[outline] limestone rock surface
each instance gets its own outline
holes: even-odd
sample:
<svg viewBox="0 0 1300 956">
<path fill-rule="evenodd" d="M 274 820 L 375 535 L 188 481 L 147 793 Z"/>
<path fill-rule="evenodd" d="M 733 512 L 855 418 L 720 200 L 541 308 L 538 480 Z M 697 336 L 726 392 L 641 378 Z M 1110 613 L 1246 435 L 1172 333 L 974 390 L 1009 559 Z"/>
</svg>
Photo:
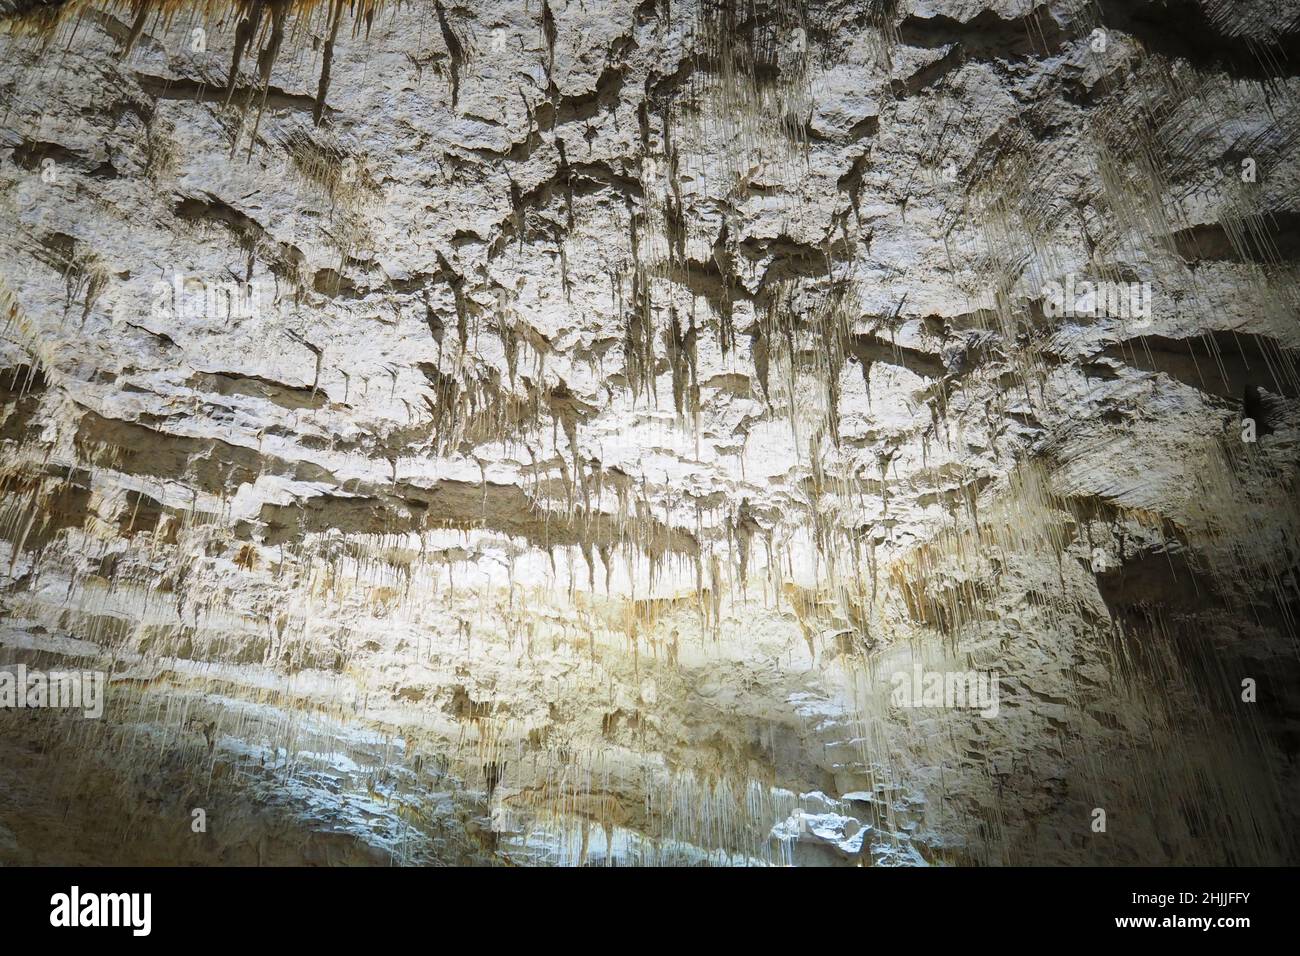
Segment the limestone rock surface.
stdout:
<svg viewBox="0 0 1300 956">
<path fill-rule="evenodd" d="M 1300 4 L 1206 0 L 551 0 L 143 3 L 7 0 L 0 5 L 0 653 L 7 667 L 95 669 L 107 675 L 102 719 L 51 710 L 0 709 L 0 863 L 851 864 L 1295 863 L 1298 700 L 1300 353 Z M 935 674 L 992 678 L 996 704 L 931 706 L 909 693 Z"/>
</svg>

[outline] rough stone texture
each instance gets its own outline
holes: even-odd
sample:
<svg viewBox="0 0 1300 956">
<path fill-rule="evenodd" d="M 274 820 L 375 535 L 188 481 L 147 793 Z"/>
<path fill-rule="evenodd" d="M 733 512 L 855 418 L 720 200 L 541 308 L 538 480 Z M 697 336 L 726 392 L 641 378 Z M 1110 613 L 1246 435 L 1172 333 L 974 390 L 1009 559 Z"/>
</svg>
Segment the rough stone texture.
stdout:
<svg viewBox="0 0 1300 956">
<path fill-rule="evenodd" d="M 0 644 L 4 661 L 110 671 L 105 719 L 0 710 L 0 862 L 415 863 L 1295 863 L 1297 544 L 1300 153 L 1300 6 L 1293 2 L 925 0 L 618 2 L 146 4 L 0 3 L 0 307 Z M 898 706 L 893 675 L 917 667 L 998 674 L 999 713 Z M 1044 289 L 1067 278 L 1150 285 L 1149 315 L 1058 315 Z M 228 86 L 241 16 L 263 17 Z M 192 808 L 207 809 L 208 833 L 191 833 Z"/>
</svg>

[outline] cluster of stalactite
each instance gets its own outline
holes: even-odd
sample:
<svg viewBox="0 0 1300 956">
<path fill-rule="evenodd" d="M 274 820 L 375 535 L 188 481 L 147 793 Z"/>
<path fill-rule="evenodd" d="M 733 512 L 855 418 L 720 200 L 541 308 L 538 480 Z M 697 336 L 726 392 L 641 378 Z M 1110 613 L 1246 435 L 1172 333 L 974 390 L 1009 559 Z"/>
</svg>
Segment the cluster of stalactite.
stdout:
<svg viewBox="0 0 1300 956">
<path fill-rule="evenodd" d="M 1300 529 L 1293 474 L 1232 437 L 1252 408 L 1266 430 L 1268 395 L 1295 397 L 1300 386 L 1292 350 L 1272 337 L 1252 340 L 1260 361 L 1235 374 L 1214 335 L 1174 343 L 1233 385 L 1203 437 L 1194 522 L 1177 527 L 1126 488 L 1099 502 L 1068 455 L 1086 462 L 1089 438 L 1061 430 L 1028 450 L 1034 460 L 995 484 L 976 468 L 948 469 L 927 460 L 928 482 L 950 525 L 929 542 L 906 551 L 893 540 L 890 506 L 894 449 L 881 454 L 876 474 L 840 457 L 840 374 L 852 361 L 870 385 L 872 365 L 918 363 L 891 340 L 899 314 L 863 317 L 857 295 L 853 182 L 835 230 L 820 247 L 792 243 L 754 293 L 730 222 L 710 236 L 707 262 L 686 252 L 705 227 L 689 219 L 681 174 L 704 159 L 683 152 L 704 137 L 711 171 L 734 175 L 741 193 L 758 165 L 794 170 L 807 154 L 808 61 L 821 29 L 807 4 L 728 1 L 665 13 L 697 21 L 690 83 L 660 76 L 639 106 L 640 170 L 627 184 L 625 266 L 610 272 L 612 298 L 623 321 L 622 377 L 635 402 L 670 405 L 685 427 L 700 428 L 699 346 L 713 335 L 725 356 L 748 336 L 760 395 L 769 413 L 786 417 L 807 470 L 797 511 L 761 515 L 746 501 L 695 502 L 695 526 L 684 526 L 631 479 L 582 454 L 581 429 L 593 409 L 563 386 L 542 384 L 544 342 L 524 340 L 504 289 L 492 309 L 476 301 L 457 267 L 440 256 L 437 283 L 446 285 L 453 307 L 441 316 L 424 293 L 429 326 L 449 360 L 420 367 L 430 386 L 417 419 L 435 456 L 503 438 L 529 449 L 546 430 L 569 454 L 535 466 L 519 497 L 483 481 L 461 496 L 481 507 L 411 508 L 425 489 L 398 486 L 372 489 L 373 511 L 316 519 L 304 505 L 264 509 L 261 538 L 224 520 L 234 476 L 255 480 L 262 466 L 231 459 L 210 476 L 179 474 L 196 488 L 189 504 L 136 493 L 103 498 L 99 476 L 134 474 L 130 448 L 84 435 L 75 465 L 36 471 L 49 438 L 7 431 L 12 462 L 0 472 L 0 535 L 13 543 L 10 576 L 25 562 L 26 590 L 36 595 L 46 550 L 59 534 L 82 537 L 67 596 L 79 636 L 133 667 L 170 659 L 258 664 L 289 674 L 315 669 L 347 677 L 358 653 L 345 629 L 323 642 L 318 625 L 364 605 L 369 617 L 421 623 L 427 610 L 465 607 L 457 572 L 468 578 L 482 536 L 496 526 L 546 552 L 567 599 L 609 587 L 615 574 L 633 585 L 613 616 L 572 621 L 541 637 L 523 613 L 504 637 L 531 652 L 534 640 L 571 644 L 593 658 L 615 642 L 654 663 L 676 660 L 678 635 L 666 640 L 660 622 L 672 610 L 634 588 L 693 579 L 689 604 L 701 641 L 714 640 L 728 610 L 754 600 L 793 612 L 815 658 L 828 631 L 843 639 L 854 677 L 874 687 L 873 649 L 909 642 L 959 652 L 1005 598 L 1023 599 L 1037 629 L 1066 630 L 1087 619 L 1078 654 L 1114 658 L 1116 689 L 1142 732 L 1174 747 L 1188 727 L 1142 689 L 1186 669 L 1179 623 L 1160 616 L 1100 619 L 1072 598 L 1062 570 L 1059 592 L 1016 592 L 1007 569 L 1026 555 L 1046 566 L 1089 565 L 1097 549 L 1123 564 L 1122 534 L 1137 535 L 1150 553 L 1191 552 L 1190 573 L 1215 581 L 1231 612 L 1265 615 L 1281 631 L 1294 633 Z M 565 833 L 564 861 L 587 861 L 597 828 L 606 855 L 633 830 L 656 845 L 632 857 L 663 861 L 683 843 L 748 856 L 768 852 L 770 823 L 797 809 L 798 797 L 728 766 L 731 775 L 707 780 L 685 772 L 647 782 L 644 813 L 634 818 L 616 797 L 600 754 L 532 740 L 536 729 L 469 701 L 457 716 L 473 731 L 438 754 L 488 795 L 509 775 L 512 794 L 503 809 Z M 990 369 L 933 368 L 910 435 L 926 454 L 954 447 L 953 393 L 989 394 L 989 442 L 1020 399 L 1037 414 L 1065 400 L 1052 378 L 1066 346 L 1043 319 L 1036 289 L 1062 272 L 1050 234 L 1068 192 L 1024 139 L 958 170 L 952 226 L 974 222 L 995 307 L 976 313 Z M 1089 113 L 1099 176 L 1093 196 L 1111 250 L 1137 242 L 1157 282 L 1187 275 L 1186 243 L 1211 241 L 1171 214 L 1165 199 L 1190 177 L 1177 104 L 1192 98 L 1222 103 L 1221 123 L 1235 110 L 1231 88 L 1165 64 L 1134 81 L 1166 92 L 1135 115 L 1117 87 L 1093 94 L 1116 105 Z M 376 2 L 245 0 L 232 6 L 235 41 L 224 103 L 253 115 L 253 148 L 277 60 L 305 27 L 323 28 L 325 43 L 313 123 L 325 123 L 333 46 L 344 23 L 361 32 L 382 9 Z M 1218 217 L 1227 242 L 1278 316 L 1294 314 L 1298 289 L 1252 192 L 1232 177 L 1220 186 Z M 1184 777 L 1153 779 L 1134 804 L 1166 787 L 1202 794 L 1204 820 L 1232 817 L 1243 859 L 1266 859 L 1280 832 L 1270 792 L 1203 785 L 1204 768 L 1192 748 L 1167 764 Z M 6 298 L 7 331 L 24 338 L 33 358 L 0 380 L 14 430 L 32 398 L 59 378 L 58 364 L 44 361 L 39 330 Z M 303 177 L 348 206 L 361 203 L 326 135 L 309 130 L 284 147 Z M 564 205 L 557 244 L 574 225 L 575 168 L 559 146 L 554 189 L 511 195 L 512 220 L 501 236 L 526 241 L 538 205 Z M 218 5 L 135 1 L 123 57 L 153 24 L 213 15 Z M 878 764 L 898 732 L 871 690 L 863 692 L 863 765 Z M 90 259 L 63 251 L 70 300 L 90 310 L 107 280 Z M 214 766 L 213 737 L 184 713 L 148 718 L 189 741 L 193 770 Z M 259 621 L 227 606 L 226 569 L 223 558 L 263 586 Z M 477 335 L 491 333 L 507 344 L 508 380 L 482 373 L 466 361 Z M 454 106 L 469 45 L 436 2 Z M 1153 337 L 1133 333 L 1118 339 L 1115 353 L 1133 367 L 1160 368 Z M 73 3 L 22 9 L 59 35 L 90 9 Z M 1223 732 L 1198 710 L 1195 730 L 1245 749 L 1260 730 L 1244 721 Z M 1283 159 L 1291 139 L 1265 135 L 1241 148 L 1259 162 Z M 810 551 L 819 561 L 814 590 L 787 581 L 782 570 Z M 203 695 L 222 692 L 230 676 L 166 678 Z M 286 713 L 327 708 L 322 701 L 276 691 L 273 702 Z M 537 10 L 553 66 L 556 16 L 545 1 Z M 881 51 L 897 42 L 891 11 L 877 4 Z M 800 380 L 817 382 L 823 398 L 814 409 L 797 408 Z M 934 134 L 938 151 L 964 118 L 950 115 Z M 109 541 L 128 536 L 140 556 L 109 555 Z M 1131 281 L 1098 255 L 1094 278 Z M 157 603 L 173 606 L 180 625 L 158 624 Z M 502 605 L 541 600 L 512 585 Z M 882 502 L 883 518 L 863 519 L 866 498 Z M 895 833 L 892 802 L 873 825 Z M 692 289 L 691 309 L 678 309 L 674 289 Z M 1080 751 L 1070 761 L 1111 780 Z M 18 592 L 14 613 L 41 613 Z M 163 706 L 144 695 L 121 707 Z M 658 395 L 666 362 L 672 395 Z M 465 618 L 466 632 L 497 622 Z M 1081 37 L 1104 20 L 1074 24 Z M 1212 677 L 1213 657 L 1195 665 Z"/>
</svg>

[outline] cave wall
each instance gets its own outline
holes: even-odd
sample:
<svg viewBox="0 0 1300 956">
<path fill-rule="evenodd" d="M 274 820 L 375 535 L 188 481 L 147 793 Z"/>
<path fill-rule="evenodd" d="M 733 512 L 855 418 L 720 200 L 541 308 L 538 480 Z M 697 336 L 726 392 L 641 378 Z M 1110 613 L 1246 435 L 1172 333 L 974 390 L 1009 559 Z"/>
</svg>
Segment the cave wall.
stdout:
<svg viewBox="0 0 1300 956">
<path fill-rule="evenodd" d="M 276 863 L 1294 863 L 1297 506 L 1300 5 L 986 0 L 349 2 L 11 2 L 0 5 L 0 661 L 107 672 L 106 715 L 93 721 L 54 711 L 0 710 L 0 861 Z M 914 670 L 996 674 L 999 712 L 899 706 L 894 675 Z M 1094 307 L 1063 292 L 1087 281 L 1132 291 Z"/>
</svg>

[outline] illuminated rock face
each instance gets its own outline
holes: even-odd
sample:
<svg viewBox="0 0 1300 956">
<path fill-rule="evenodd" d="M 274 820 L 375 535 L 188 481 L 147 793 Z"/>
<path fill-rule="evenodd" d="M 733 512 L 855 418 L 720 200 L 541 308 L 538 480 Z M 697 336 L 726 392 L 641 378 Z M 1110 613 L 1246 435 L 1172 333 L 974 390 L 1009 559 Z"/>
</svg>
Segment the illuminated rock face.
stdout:
<svg viewBox="0 0 1300 956">
<path fill-rule="evenodd" d="M 367 3 L 246 3 L 195 14 L 184 4 L 1 4 L 1 156 L 0 661 L 108 671 L 103 719 L 55 709 L 0 709 L 0 862 L 461 863 L 799 863 L 803 864 L 1295 862 L 1297 554 L 1300 124 L 1296 3 L 848 0 L 836 3 Z"/>
</svg>

